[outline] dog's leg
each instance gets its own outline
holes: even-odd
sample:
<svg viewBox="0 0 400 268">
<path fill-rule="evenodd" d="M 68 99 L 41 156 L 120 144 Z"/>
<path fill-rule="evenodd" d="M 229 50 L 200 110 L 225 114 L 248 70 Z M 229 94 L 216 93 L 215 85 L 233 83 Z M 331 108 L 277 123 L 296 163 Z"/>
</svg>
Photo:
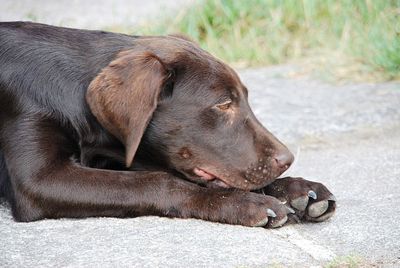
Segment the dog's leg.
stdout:
<svg viewBox="0 0 400 268">
<path fill-rule="evenodd" d="M 58 126 L 43 120 L 24 119 L 16 121 L 4 131 L 6 139 L 3 147 L 15 197 L 14 215 L 17 220 L 24 221 L 30 221 L 44 218 L 73 217 L 106 216 L 122 217 L 144 215 L 157 215 L 186 218 L 190 217 L 213 221 L 252 226 L 262 226 L 266 225 L 275 227 L 283 224 L 287 218 L 287 208 L 276 198 L 243 191 L 208 189 L 175 177 L 167 173 L 142 171 L 138 172 L 102 170 L 84 167 L 74 161 L 72 156 L 77 153 L 78 148 L 72 140 Z"/>
<path fill-rule="evenodd" d="M 336 207 L 336 200 L 332 193 L 321 183 L 305 180 L 301 178 L 294 178 L 288 177 L 286 178 L 278 179 L 260 191 L 268 195 L 274 196 L 292 207 L 296 212 L 291 219 L 299 220 L 318 221 L 323 221 L 329 218 L 334 214 Z"/>
</svg>

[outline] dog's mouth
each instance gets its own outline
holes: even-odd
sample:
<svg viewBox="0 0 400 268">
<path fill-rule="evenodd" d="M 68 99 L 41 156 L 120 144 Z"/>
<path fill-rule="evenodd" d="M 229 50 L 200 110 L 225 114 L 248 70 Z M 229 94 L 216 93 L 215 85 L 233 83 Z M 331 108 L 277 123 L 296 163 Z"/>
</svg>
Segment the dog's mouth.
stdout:
<svg viewBox="0 0 400 268">
<path fill-rule="evenodd" d="M 202 180 L 205 181 L 208 187 L 230 188 L 232 188 L 233 187 L 222 178 L 217 176 L 213 173 L 207 170 L 201 168 L 197 168 L 197 167 L 193 169 L 193 173 L 197 176 Z"/>
</svg>

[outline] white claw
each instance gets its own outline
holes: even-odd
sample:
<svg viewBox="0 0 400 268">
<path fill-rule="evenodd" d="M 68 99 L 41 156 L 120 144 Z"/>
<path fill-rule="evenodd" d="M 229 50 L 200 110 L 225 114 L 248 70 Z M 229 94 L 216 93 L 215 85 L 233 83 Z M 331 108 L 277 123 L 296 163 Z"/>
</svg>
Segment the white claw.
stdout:
<svg viewBox="0 0 400 268">
<path fill-rule="evenodd" d="M 291 207 L 287 206 L 286 207 L 287 213 L 295 214 L 295 212 Z"/>
<path fill-rule="evenodd" d="M 317 194 L 312 190 L 311 190 L 308 192 L 308 196 L 311 198 L 315 200 L 317 199 Z"/>
<path fill-rule="evenodd" d="M 271 217 L 276 217 L 277 216 L 275 212 L 271 209 L 267 209 L 267 215 Z"/>
</svg>

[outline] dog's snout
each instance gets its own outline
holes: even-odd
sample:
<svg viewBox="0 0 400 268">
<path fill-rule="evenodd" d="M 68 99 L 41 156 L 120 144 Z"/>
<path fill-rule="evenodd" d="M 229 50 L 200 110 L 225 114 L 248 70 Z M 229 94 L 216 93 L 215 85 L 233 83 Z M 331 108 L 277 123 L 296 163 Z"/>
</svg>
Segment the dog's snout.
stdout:
<svg viewBox="0 0 400 268">
<path fill-rule="evenodd" d="M 294 161 L 294 157 L 293 155 L 289 150 L 285 150 L 285 151 L 280 152 L 275 155 L 274 158 L 278 167 L 282 172 L 288 169 L 293 162 Z"/>
</svg>

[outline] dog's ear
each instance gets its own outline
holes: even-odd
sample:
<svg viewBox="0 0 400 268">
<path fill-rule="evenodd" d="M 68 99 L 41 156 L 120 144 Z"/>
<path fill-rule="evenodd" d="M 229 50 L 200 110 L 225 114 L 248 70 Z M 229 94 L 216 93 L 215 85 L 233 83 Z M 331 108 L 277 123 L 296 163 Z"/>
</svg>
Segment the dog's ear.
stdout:
<svg viewBox="0 0 400 268">
<path fill-rule="evenodd" d="M 168 78 L 168 71 L 158 57 L 152 53 L 144 51 L 135 51 L 129 50 L 120 53 L 117 58 L 101 71 L 90 84 L 86 95 L 86 99 L 92 112 L 98 120 L 100 124 L 121 141 L 125 145 L 126 155 L 126 166 L 130 167 L 143 134 L 157 106 L 158 98 L 164 84 Z"/>
</svg>

